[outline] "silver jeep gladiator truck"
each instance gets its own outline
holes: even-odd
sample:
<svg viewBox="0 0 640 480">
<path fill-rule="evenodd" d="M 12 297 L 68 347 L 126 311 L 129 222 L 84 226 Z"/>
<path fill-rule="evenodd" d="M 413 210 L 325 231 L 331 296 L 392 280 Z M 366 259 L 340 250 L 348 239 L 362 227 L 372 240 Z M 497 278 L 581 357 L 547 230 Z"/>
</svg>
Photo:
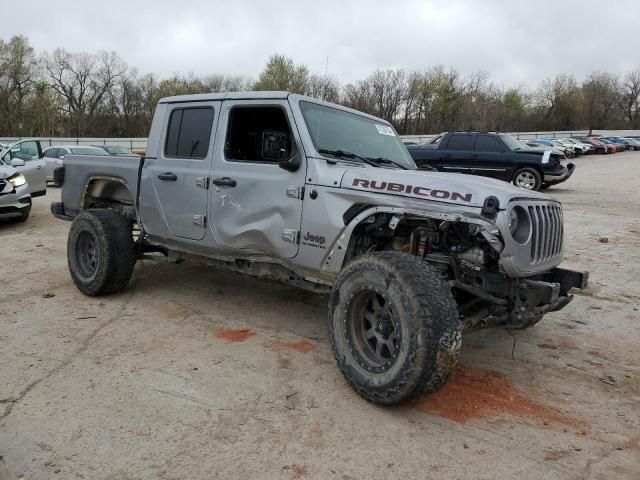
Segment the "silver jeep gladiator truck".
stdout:
<svg viewBox="0 0 640 480">
<path fill-rule="evenodd" d="M 125 289 L 137 259 L 159 258 L 177 262 L 191 255 L 203 257 L 214 266 L 329 294 L 329 337 L 338 366 L 354 389 L 366 399 L 381 404 L 396 404 L 419 392 L 434 392 L 449 379 L 459 353 L 462 329 L 490 326 L 525 328 L 538 322 L 545 313 L 562 309 L 571 299 L 570 288 L 585 288 L 588 274 L 558 267 L 563 257 L 563 213 L 560 203 L 541 193 L 526 191 L 497 180 L 457 174 L 419 171 L 390 123 L 350 109 L 287 92 L 242 92 L 171 97 L 160 100 L 153 119 L 145 157 L 116 157 L 66 156 L 65 165 L 54 172 L 56 183 L 63 185 L 61 200 L 50 207 L 57 218 L 72 220 L 66 253 L 74 284 L 86 295 L 104 294 Z"/>
</svg>

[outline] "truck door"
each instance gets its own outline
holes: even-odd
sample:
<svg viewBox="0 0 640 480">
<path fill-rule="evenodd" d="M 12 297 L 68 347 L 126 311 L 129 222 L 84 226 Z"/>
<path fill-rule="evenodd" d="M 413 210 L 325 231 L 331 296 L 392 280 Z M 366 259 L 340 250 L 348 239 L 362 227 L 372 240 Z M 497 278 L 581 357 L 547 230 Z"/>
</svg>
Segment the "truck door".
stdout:
<svg viewBox="0 0 640 480">
<path fill-rule="evenodd" d="M 194 240 L 201 240 L 205 237 L 207 218 L 207 191 L 215 134 L 215 126 L 219 113 L 220 101 L 207 101 L 209 102 L 173 103 L 168 104 L 160 137 L 160 145 L 157 151 L 157 157 L 145 159 L 141 175 L 141 187 L 140 210 L 145 230 L 152 235 L 156 234 L 163 237 L 167 235 Z"/>
<path fill-rule="evenodd" d="M 25 176 L 32 197 L 42 196 L 46 194 L 46 178 L 45 161 L 41 158 L 42 154 L 41 143 L 36 140 L 24 140 L 11 145 L 9 150 L 5 154 L 2 159 L 5 164 L 12 165 L 12 160 L 20 160 L 23 162 L 15 162 L 18 164 L 14 165 L 17 171 Z M 24 163 L 24 165 L 19 165 L 20 163 Z"/>
<path fill-rule="evenodd" d="M 220 140 L 216 143 L 210 189 L 211 225 L 217 240 L 231 249 L 249 251 L 286 258 L 294 257 L 297 253 L 302 210 L 303 186 L 305 182 L 306 161 L 288 102 L 284 100 L 229 101 L 223 101 L 219 130 Z M 280 167 L 279 162 L 287 159 L 289 165 L 298 164 L 298 168 L 292 172 Z"/>
<path fill-rule="evenodd" d="M 446 146 L 445 144 L 446 149 L 442 150 L 442 156 L 438 170 L 445 172 L 449 172 L 470 174 L 474 163 L 472 157 L 473 153 L 473 134 L 460 134 L 456 133 L 449 136 Z"/>
<path fill-rule="evenodd" d="M 474 152 L 475 158 L 474 157 L 473 174 L 484 176 L 510 181 L 511 179 L 511 164 L 516 163 L 509 161 L 510 152 L 506 152 L 507 148 L 496 136 L 480 134 L 476 136 Z"/>
</svg>

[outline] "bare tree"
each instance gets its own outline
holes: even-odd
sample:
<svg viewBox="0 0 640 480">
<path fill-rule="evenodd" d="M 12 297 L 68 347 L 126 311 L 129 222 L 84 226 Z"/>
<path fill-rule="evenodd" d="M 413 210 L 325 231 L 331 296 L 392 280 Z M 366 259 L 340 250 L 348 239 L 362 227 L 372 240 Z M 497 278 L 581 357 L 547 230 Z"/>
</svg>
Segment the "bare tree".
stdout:
<svg viewBox="0 0 640 480">
<path fill-rule="evenodd" d="M 636 70 L 628 72 L 623 78 L 621 82 L 619 101 L 621 108 L 630 128 L 640 128 L 640 69 L 636 69 Z"/>
<path fill-rule="evenodd" d="M 43 61 L 47 76 L 52 88 L 63 101 L 63 109 L 69 116 L 72 134 L 79 136 L 85 134 L 92 122 L 98 109 L 102 104 L 115 81 L 123 75 L 126 70 L 126 64 L 113 52 L 101 52 L 96 55 L 84 53 L 73 54 L 61 49 L 56 49 L 52 55 L 45 55 Z"/>
</svg>

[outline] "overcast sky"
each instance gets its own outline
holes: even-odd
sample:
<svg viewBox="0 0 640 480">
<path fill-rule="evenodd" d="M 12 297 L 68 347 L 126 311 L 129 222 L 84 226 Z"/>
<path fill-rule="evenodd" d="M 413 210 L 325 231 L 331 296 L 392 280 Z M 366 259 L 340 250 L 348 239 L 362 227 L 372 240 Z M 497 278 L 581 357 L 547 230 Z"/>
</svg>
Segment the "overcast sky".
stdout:
<svg viewBox="0 0 640 480">
<path fill-rule="evenodd" d="M 465 74 L 480 70 L 488 72 L 492 80 L 504 85 L 531 85 L 559 73 L 570 73 L 580 79 L 595 69 L 619 72 L 640 68 L 640 6 L 637 0 L 590 1 L 546 0 L 442 0 L 438 1 L 293 0 L 250 1 L 246 0 L 156 0 L 150 1 L 0 0 L 3 22 L 1 35 L 5 40 L 16 33 L 26 35 L 38 52 L 62 47 L 72 52 L 114 50 L 131 66 L 163 76 L 192 72 L 199 75 L 215 73 L 257 76 L 271 53 L 279 52 L 307 65 L 314 72 L 323 73 L 328 56 L 328 71 L 344 83 L 364 78 L 377 68 L 421 69 L 436 64 L 450 65 Z"/>
</svg>

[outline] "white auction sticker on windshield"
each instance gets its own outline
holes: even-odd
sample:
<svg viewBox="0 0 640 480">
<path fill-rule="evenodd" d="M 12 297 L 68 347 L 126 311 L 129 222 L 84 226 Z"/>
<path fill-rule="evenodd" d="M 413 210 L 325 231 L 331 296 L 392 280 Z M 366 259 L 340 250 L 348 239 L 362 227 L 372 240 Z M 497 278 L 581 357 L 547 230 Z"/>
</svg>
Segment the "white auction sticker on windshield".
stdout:
<svg viewBox="0 0 640 480">
<path fill-rule="evenodd" d="M 543 155 L 542 159 L 542 163 L 545 164 L 549 163 L 550 156 L 551 154 L 551 150 L 546 150 Z"/>
<path fill-rule="evenodd" d="M 395 136 L 393 129 L 389 126 L 385 125 L 375 124 L 375 126 L 379 134 L 393 136 Z"/>
</svg>

